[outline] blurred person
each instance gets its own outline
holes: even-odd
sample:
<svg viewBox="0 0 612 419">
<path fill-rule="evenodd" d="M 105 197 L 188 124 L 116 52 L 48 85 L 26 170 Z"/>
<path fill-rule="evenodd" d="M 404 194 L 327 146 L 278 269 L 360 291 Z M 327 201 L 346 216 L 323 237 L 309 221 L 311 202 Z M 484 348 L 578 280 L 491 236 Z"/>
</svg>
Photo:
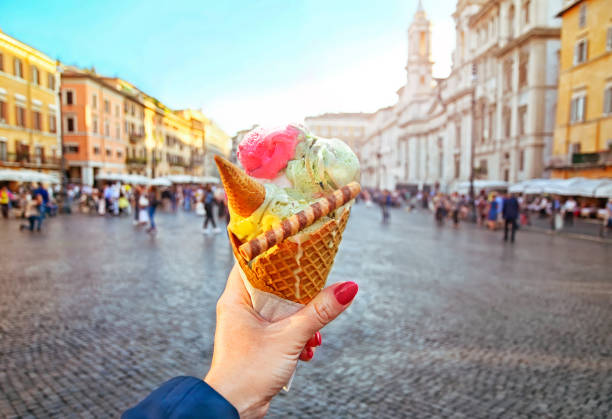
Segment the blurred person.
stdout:
<svg viewBox="0 0 612 419">
<path fill-rule="evenodd" d="M 139 201 L 141 194 L 141 187 L 139 186 L 134 186 L 132 189 L 131 199 L 133 214 L 133 224 L 138 226 L 139 222 L 139 209 L 140 211 L 139 205 Z"/>
<path fill-rule="evenodd" d="M 33 196 L 40 195 L 42 200 L 41 209 L 42 207 L 40 216 L 44 219 L 46 210 L 49 203 L 49 194 L 47 190 L 42 183 L 38 183 L 38 187 L 32 192 Z"/>
<path fill-rule="evenodd" d="M 227 197 L 225 192 L 223 188 L 217 188 L 215 191 L 215 202 L 217 206 L 218 210 L 218 221 L 224 220 L 226 225 L 229 223 L 229 211 L 227 207 Z"/>
<path fill-rule="evenodd" d="M 389 191 L 385 189 L 382 193 L 380 197 L 379 204 L 381 208 L 382 212 L 382 223 L 384 224 L 388 224 L 390 219 L 390 216 L 389 207 L 392 203 L 392 200 L 391 195 Z"/>
<path fill-rule="evenodd" d="M 551 199 L 551 205 L 550 203 L 551 211 L 551 217 L 550 224 L 552 230 L 558 230 L 562 229 L 563 224 L 562 215 L 561 217 L 562 206 L 560 200 L 558 196 L 553 196 Z"/>
<path fill-rule="evenodd" d="M 612 198 L 610 198 L 607 203 L 605 208 L 602 227 L 600 234 L 603 237 L 607 237 L 608 233 L 608 231 L 612 229 Z"/>
<path fill-rule="evenodd" d="M 486 225 L 487 214 L 487 210 L 488 204 L 485 191 L 481 190 L 479 195 L 476 200 L 476 208 L 478 216 L 477 220 L 479 225 L 484 226 Z"/>
<path fill-rule="evenodd" d="M 452 210 L 452 214 L 453 226 L 458 229 L 459 223 L 459 216 L 461 207 L 461 203 L 457 192 L 453 192 L 450 199 L 450 205 Z"/>
<path fill-rule="evenodd" d="M 157 231 L 155 221 L 154 219 L 156 210 L 160 202 L 157 189 L 155 186 L 150 186 L 148 191 L 147 198 L 148 200 L 147 213 L 149 220 L 149 227 L 147 231 L 148 232 L 154 235 Z"/>
<path fill-rule="evenodd" d="M 358 285 L 351 281 L 332 285 L 324 289 L 308 304 L 295 314 L 276 322 L 264 321 L 253 309 L 250 297 L 235 265 L 229 276 L 225 290 L 217 303 L 217 321 L 214 342 L 213 358 L 210 369 L 204 379 L 192 377 L 176 377 L 164 383 L 137 405 L 123 414 L 123 419 L 146 418 L 207 418 L 261 418 L 267 413 L 271 401 L 287 383 L 297 367 L 298 359 L 307 362 L 314 357 L 316 347 L 322 345 L 319 331 L 349 307 L 358 292 Z"/>
<path fill-rule="evenodd" d="M 510 241 L 513 242 L 515 241 L 515 234 L 517 227 L 517 219 L 519 216 L 519 204 L 517 198 L 512 194 L 507 194 L 503 202 L 502 210 L 502 214 L 504 221 L 504 241 L 508 241 L 508 233 L 509 225 L 511 228 L 511 236 Z"/>
<path fill-rule="evenodd" d="M 211 230 L 207 227 L 209 222 L 211 223 L 214 229 L 214 233 L 217 234 L 221 232 L 220 228 L 217 227 L 214 217 L 214 213 L 213 208 L 215 201 L 213 192 L 211 186 L 207 185 L 204 195 L 204 199 L 205 219 L 203 225 L 204 234 L 211 234 Z"/>
<path fill-rule="evenodd" d="M 562 207 L 562 211 L 564 215 L 564 220 L 567 224 L 569 226 L 573 226 L 574 222 L 574 214 L 577 207 L 577 204 L 573 197 L 569 197 L 565 202 Z"/>
<path fill-rule="evenodd" d="M 493 192 L 490 197 L 489 202 L 488 212 L 487 219 L 488 228 L 492 230 L 496 230 L 497 226 L 498 212 L 498 206 L 497 193 Z"/>
<path fill-rule="evenodd" d="M 3 186 L 0 190 L 0 206 L 3 218 L 9 218 L 9 210 L 11 205 L 11 201 L 15 199 L 14 195 L 10 191 L 7 186 Z"/>
<path fill-rule="evenodd" d="M 21 224 L 20 227 L 20 231 L 26 229 L 32 232 L 34 229 L 35 223 L 37 222 L 36 230 L 39 232 L 41 231 L 42 220 L 41 207 L 43 206 L 42 201 L 42 197 L 39 193 L 33 197 L 31 194 L 26 194 L 26 199 L 24 215 L 27 220 L 29 221 L 29 225 Z"/>
<path fill-rule="evenodd" d="M 129 201 L 124 193 L 122 192 L 119 197 L 118 202 L 119 214 L 122 214 L 129 215 L 130 211 L 130 205 Z"/>
</svg>

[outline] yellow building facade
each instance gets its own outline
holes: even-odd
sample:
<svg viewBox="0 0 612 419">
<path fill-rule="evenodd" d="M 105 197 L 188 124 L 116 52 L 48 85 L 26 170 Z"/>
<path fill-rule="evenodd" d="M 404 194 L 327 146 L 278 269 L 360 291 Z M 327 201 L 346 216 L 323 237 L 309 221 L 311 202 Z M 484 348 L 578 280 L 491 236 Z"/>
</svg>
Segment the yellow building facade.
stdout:
<svg viewBox="0 0 612 419">
<path fill-rule="evenodd" d="M 612 177 L 612 5 L 610 0 L 575 0 L 564 2 L 564 7 L 557 16 L 562 18 L 560 66 L 557 113 L 551 167 L 554 178 L 586 177 L 593 178 Z"/>
<path fill-rule="evenodd" d="M 60 82 L 58 63 L 41 52 L 15 39 L 0 31 L 0 169 L 18 169 L 25 168 L 50 173 L 59 173 L 61 158 L 60 114 L 59 92 Z"/>
</svg>

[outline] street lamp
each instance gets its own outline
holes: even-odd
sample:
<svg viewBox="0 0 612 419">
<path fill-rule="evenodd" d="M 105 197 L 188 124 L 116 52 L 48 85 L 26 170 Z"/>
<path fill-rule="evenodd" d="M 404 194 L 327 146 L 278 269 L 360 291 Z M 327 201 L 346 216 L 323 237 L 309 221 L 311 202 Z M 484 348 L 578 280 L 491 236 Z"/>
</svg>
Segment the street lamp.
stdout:
<svg viewBox="0 0 612 419">
<path fill-rule="evenodd" d="M 471 100 L 471 108 L 472 116 L 471 125 L 470 169 L 469 190 L 471 213 L 471 221 L 476 223 L 477 219 L 475 201 L 474 179 L 475 173 L 475 146 L 476 134 L 475 130 L 476 126 L 475 121 L 476 116 L 475 105 L 475 97 L 477 77 L 477 68 L 475 62 L 472 65 L 472 77 L 471 81 L 472 85 Z"/>
<path fill-rule="evenodd" d="M 61 94 L 61 76 L 63 73 L 63 69 L 58 58 L 56 61 L 56 74 L 59 76 L 56 76 L 57 94 L 57 101 L 56 105 L 57 109 L 56 116 L 56 129 L 59 137 L 60 149 L 60 171 L 62 191 L 65 192 L 66 190 L 67 177 L 65 172 L 66 170 L 66 162 L 64 150 L 64 140 L 62 124 L 61 125 L 62 117 L 62 109 L 61 105 L 62 101 Z"/>
<path fill-rule="evenodd" d="M 376 156 L 378 161 L 377 172 L 377 189 L 380 190 L 381 188 L 381 164 L 382 154 L 381 152 L 377 152 Z"/>
</svg>

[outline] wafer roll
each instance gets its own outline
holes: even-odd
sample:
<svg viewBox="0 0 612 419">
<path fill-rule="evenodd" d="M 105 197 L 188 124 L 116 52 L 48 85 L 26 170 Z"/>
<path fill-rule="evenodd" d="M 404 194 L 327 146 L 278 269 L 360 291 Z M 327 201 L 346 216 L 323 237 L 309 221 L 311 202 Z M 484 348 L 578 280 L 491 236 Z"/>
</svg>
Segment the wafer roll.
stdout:
<svg viewBox="0 0 612 419">
<path fill-rule="evenodd" d="M 360 185 L 356 182 L 352 182 L 347 185 L 322 198 L 305 209 L 285 219 L 277 226 L 266 231 L 250 241 L 243 244 L 239 247 L 239 251 L 246 261 L 249 261 L 270 248 L 302 230 L 328 214 L 356 197 L 360 192 Z"/>
</svg>

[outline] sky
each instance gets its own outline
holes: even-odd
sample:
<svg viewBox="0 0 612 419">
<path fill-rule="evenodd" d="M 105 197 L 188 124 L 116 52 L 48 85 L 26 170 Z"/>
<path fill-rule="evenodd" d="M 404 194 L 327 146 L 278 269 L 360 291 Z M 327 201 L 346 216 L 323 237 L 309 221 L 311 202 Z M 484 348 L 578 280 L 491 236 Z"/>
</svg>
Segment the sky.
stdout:
<svg viewBox="0 0 612 419">
<path fill-rule="evenodd" d="M 93 66 L 99 74 L 124 78 L 173 109 L 193 108 L 201 109 L 231 135 L 254 124 L 273 126 L 289 122 L 301 122 L 305 116 L 331 112 L 371 112 L 395 102 L 397 89 L 404 84 L 407 52 L 407 28 L 416 10 L 418 0 L 245 0 L 223 1 L 189 0 L 160 1 L 154 0 L 117 0 L 95 1 L 69 0 L 48 1 L 40 0 L 0 0 L 0 30 L 66 64 L 89 68 Z M 454 25 L 451 15 L 457 0 L 423 0 L 423 6 L 432 24 L 432 57 L 435 62 L 433 76 L 444 77 L 449 73 L 454 42 Z"/>
</svg>

